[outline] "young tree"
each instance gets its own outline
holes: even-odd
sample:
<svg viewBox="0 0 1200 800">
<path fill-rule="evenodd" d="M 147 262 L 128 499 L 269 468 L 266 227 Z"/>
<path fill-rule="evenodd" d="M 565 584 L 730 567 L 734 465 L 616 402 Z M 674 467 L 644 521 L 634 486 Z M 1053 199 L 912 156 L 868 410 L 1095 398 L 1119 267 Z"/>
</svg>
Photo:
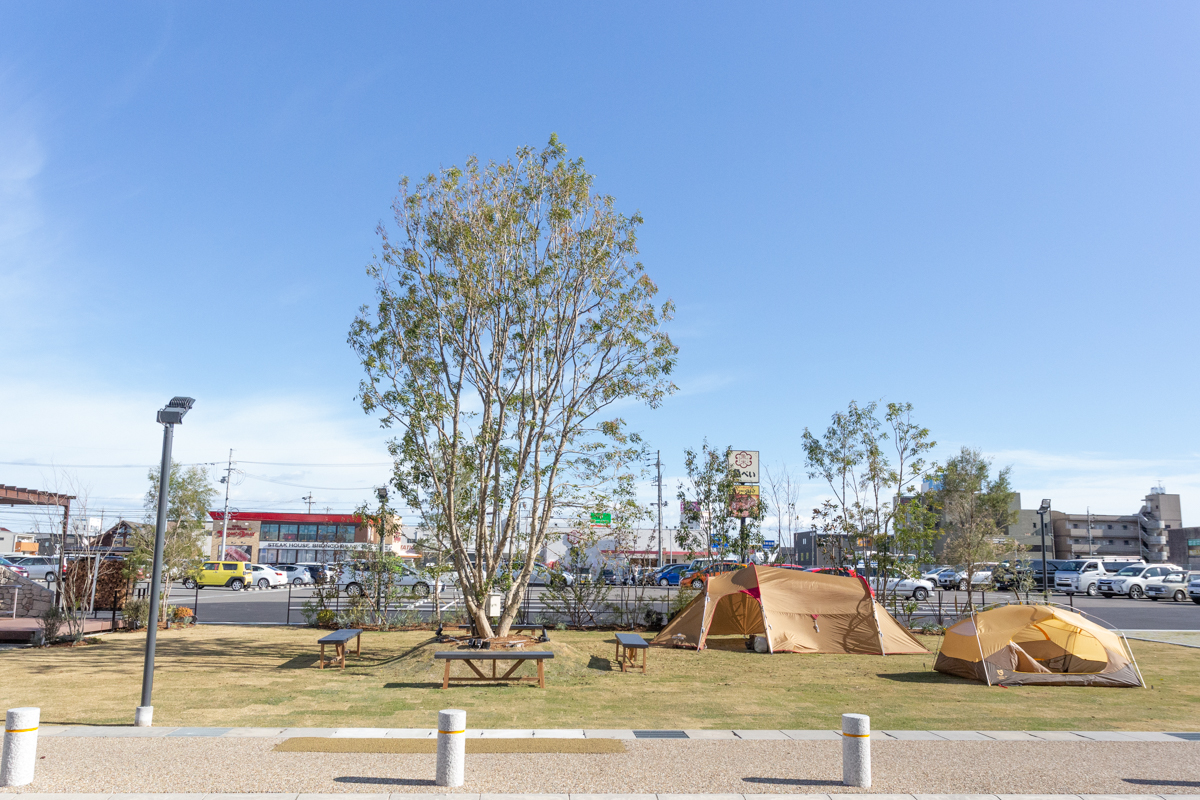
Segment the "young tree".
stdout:
<svg viewBox="0 0 1200 800">
<path fill-rule="evenodd" d="M 523 147 L 512 160 L 483 167 L 473 158 L 412 185 L 403 179 L 394 209 L 396 235 L 381 226 L 382 254 L 368 269 L 377 293 L 375 308 L 362 307 L 348 337 L 366 372 L 360 388 L 361 407 L 401 433 L 389 444 L 396 464 L 394 482 L 412 506 L 437 509 L 452 551 L 468 611 L 485 637 L 493 632 L 482 603 L 499 576 L 510 539 L 517 535 L 520 502 L 528 503 L 528 528 L 521 540 L 523 566 L 508 590 L 498 632 L 505 635 L 518 609 L 556 509 L 585 501 L 586 492 L 641 456 L 641 443 L 620 418 L 605 416 L 615 404 L 636 400 L 656 407 L 674 387 L 669 379 L 678 351 L 662 327 L 674 312 L 671 302 L 656 303 L 657 288 L 636 258 L 636 232 L 642 218 L 618 214 L 612 197 L 597 195 L 581 160 L 567 160 L 565 149 L 554 136 L 541 152 Z M 463 479 L 469 482 L 473 504 L 460 507 Z"/>
<path fill-rule="evenodd" d="M 845 412 L 837 412 L 820 440 L 806 428 L 803 437 L 809 478 L 824 478 L 834 496 L 812 512 L 833 561 L 840 565 L 848 564 L 856 546 L 868 577 L 874 572 L 881 600 L 886 600 L 888 579 L 914 572 L 921 559 L 930 555 L 935 537 L 936 515 L 929 512 L 930 499 L 917 496 L 916 482 L 937 467 L 924 457 L 936 445 L 927 429 L 912 421 L 912 403 L 888 403 L 883 423 L 876 417 L 878 406 L 873 402 L 861 407 L 853 400 Z"/>
<path fill-rule="evenodd" d="M 195 465 L 184 467 L 172 461 L 168 484 L 167 525 L 164 535 L 163 562 L 163 586 L 156 589 L 162 593 L 160 604 L 163 621 L 167 612 L 166 595 L 172 581 L 181 579 L 194 570 L 205 556 L 201 544 L 207 513 L 218 493 L 211 482 L 207 467 Z M 160 469 L 156 465 L 148 473 L 149 487 L 144 499 L 147 525 L 137 527 L 132 542 L 133 550 L 128 561 L 128 568 L 134 573 L 140 566 L 149 574 L 153 567 L 155 527 L 157 513 Z"/>
<path fill-rule="evenodd" d="M 681 515 L 677 541 L 692 553 L 701 551 L 719 561 L 732 551 L 743 561 L 747 559 L 750 548 L 762 544 L 760 524 L 764 514 L 764 505 L 759 498 L 735 499 L 736 482 L 729 458 L 733 448 L 711 447 L 705 438 L 699 451 L 687 447 L 684 454 L 688 482 L 679 484 L 678 497 L 681 502 Z"/>
<path fill-rule="evenodd" d="M 1009 482 L 1010 467 L 999 470 L 994 479 L 990 475 L 991 463 L 977 450 L 963 447 L 958 456 L 949 460 L 941 474 L 942 487 L 939 491 L 944 527 L 948 534 L 944 549 L 947 558 L 953 563 L 961 564 L 966 574 L 966 588 L 971 591 L 974 585 L 973 578 L 981 564 L 995 560 L 1008 526 L 1015 522 L 1018 513 L 1009 509 L 1014 495 Z"/>
<path fill-rule="evenodd" d="M 795 505 L 799 498 L 800 482 L 792 475 L 789 466 L 785 463 L 773 471 L 768 464 L 763 471 L 765 479 L 765 495 L 763 499 L 764 505 L 769 504 L 775 515 L 776 529 L 776 540 L 782 552 L 785 540 L 791 548 L 793 541 L 793 521 Z"/>
</svg>

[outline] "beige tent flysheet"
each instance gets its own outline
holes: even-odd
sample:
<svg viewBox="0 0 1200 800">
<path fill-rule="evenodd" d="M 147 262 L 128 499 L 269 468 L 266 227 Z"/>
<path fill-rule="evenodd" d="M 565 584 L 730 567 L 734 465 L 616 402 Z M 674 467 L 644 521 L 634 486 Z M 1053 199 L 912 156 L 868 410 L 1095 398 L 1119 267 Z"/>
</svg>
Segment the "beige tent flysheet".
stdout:
<svg viewBox="0 0 1200 800">
<path fill-rule="evenodd" d="M 753 566 L 734 572 L 715 575 L 709 579 L 700 594 L 668 624 L 652 643 L 659 645 L 678 644 L 703 649 L 713 644 L 708 637 L 761 635 L 766 637 L 771 652 L 850 654 L 905 654 L 929 652 L 873 598 L 862 580 L 854 578 L 766 566 Z"/>
<path fill-rule="evenodd" d="M 1023 685 L 1028 684 L 1127 687 L 1143 686 L 1143 682 L 1130 653 L 1118 634 L 1072 611 L 1043 605 L 1010 605 L 977 613 L 953 625 L 947 630 L 941 650 L 935 662 L 935 670 L 996 685 Z"/>
</svg>

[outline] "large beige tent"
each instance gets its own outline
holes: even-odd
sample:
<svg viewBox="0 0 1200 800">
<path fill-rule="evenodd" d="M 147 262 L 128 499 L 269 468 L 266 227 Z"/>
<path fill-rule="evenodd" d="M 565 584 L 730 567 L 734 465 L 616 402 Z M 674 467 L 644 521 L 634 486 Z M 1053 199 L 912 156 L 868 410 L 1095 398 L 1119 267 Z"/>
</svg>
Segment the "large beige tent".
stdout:
<svg viewBox="0 0 1200 800">
<path fill-rule="evenodd" d="M 939 671 L 996 685 L 1021 685 L 1025 684 L 1130 687 L 1143 686 L 1141 677 L 1126 645 L 1116 633 L 1071 611 L 1044 605 L 1010 605 L 977 613 L 955 624 L 947 630 L 935 667 Z"/>
<path fill-rule="evenodd" d="M 773 567 L 753 566 L 734 572 L 715 575 L 706 582 L 706 588 L 653 639 L 653 645 L 681 644 L 702 650 L 717 643 L 720 637 L 765 635 L 770 652 L 881 654 L 924 653 L 928 651 L 875 602 L 863 581 L 852 578 Z"/>
</svg>

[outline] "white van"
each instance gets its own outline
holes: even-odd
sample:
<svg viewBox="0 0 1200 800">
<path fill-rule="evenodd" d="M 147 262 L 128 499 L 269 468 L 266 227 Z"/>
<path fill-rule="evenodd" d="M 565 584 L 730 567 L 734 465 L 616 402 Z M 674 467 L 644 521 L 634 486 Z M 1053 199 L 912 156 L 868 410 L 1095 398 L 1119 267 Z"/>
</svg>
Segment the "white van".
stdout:
<svg viewBox="0 0 1200 800">
<path fill-rule="evenodd" d="M 1144 560 L 1119 557 L 1088 557 L 1064 562 L 1055 574 L 1054 589 L 1070 595 L 1080 593 L 1095 597 L 1100 593 L 1098 583 L 1101 578 L 1111 578 L 1122 569 L 1131 566 L 1145 564 Z"/>
</svg>

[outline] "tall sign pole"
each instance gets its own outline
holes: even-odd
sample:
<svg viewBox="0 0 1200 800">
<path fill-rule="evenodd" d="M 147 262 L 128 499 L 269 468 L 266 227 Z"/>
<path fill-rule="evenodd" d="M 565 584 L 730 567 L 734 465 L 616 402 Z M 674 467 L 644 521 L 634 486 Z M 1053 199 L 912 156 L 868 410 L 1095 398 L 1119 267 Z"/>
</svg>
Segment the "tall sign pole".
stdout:
<svg viewBox="0 0 1200 800">
<path fill-rule="evenodd" d="M 220 481 L 226 485 L 225 494 L 225 499 L 223 517 L 223 524 L 220 549 L 216 557 L 216 561 L 224 561 L 226 553 L 226 542 L 229 514 L 229 491 L 231 482 L 232 464 L 232 454 L 233 450 L 231 447 L 227 467 L 227 475 Z"/>
</svg>

